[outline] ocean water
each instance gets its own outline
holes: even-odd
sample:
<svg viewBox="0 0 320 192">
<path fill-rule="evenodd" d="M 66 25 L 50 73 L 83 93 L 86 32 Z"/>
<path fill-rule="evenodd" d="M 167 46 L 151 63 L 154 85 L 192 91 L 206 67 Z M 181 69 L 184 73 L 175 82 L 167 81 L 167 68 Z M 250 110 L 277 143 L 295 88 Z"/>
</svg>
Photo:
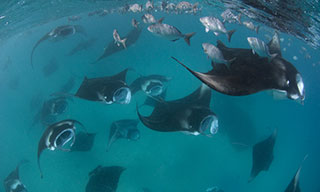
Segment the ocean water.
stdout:
<svg viewBox="0 0 320 192">
<path fill-rule="evenodd" d="M 240 10 L 251 10 L 250 14 L 256 13 L 256 18 L 243 14 L 241 21 L 251 21 L 260 26 L 259 34 L 237 23 L 225 24 L 227 30 L 236 29 L 229 44 L 224 33 L 216 37 L 212 32 L 206 33 L 198 18 L 205 16 L 214 16 L 221 19 L 220 15 L 233 1 L 216 1 L 215 7 L 208 1 L 200 2 L 201 12 L 194 14 L 187 13 L 178 14 L 159 11 L 151 13 L 157 18 L 165 17 L 164 22 L 174 26 L 184 33 L 196 32 L 189 47 L 182 39 L 174 42 L 155 36 L 146 29 L 148 25 L 144 25 L 140 38 L 131 46 L 96 63 L 92 64 L 103 52 L 104 47 L 113 40 L 112 33 L 115 28 L 122 37 L 132 29 L 131 19 L 136 18 L 140 23 L 143 13 L 111 13 L 104 16 L 88 16 L 88 13 L 102 8 L 108 10 L 121 7 L 126 3 L 132 4 L 136 1 L 72 1 L 68 2 L 58 1 L 43 2 L 31 1 L 1 1 L 4 18 L 0 19 L 1 42 L 0 49 L 0 166 L 0 179 L 4 180 L 20 161 L 25 159 L 30 162 L 20 167 L 20 178 L 29 191 L 37 192 L 77 192 L 84 191 L 89 179 L 88 173 L 98 166 L 122 166 L 126 168 L 120 178 L 117 191 L 124 192 L 139 192 L 146 188 L 153 192 L 205 192 L 208 187 L 217 186 L 227 192 L 255 192 L 284 191 L 301 164 L 300 185 L 302 191 L 320 192 L 318 177 L 320 171 L 319 130 L 320 59 L 318 47 L 319 8 L 305 13 L 304 18 L 311 17 L 312 21 L 302 30 L 298 20 L 290 30 L 282 25 L 272 25 L 264 18 L 246 5 Z M 302 75 L 306 91 L 306 98 L 303 105 L 292 100 L 274 98 L 269 90 L 246 96 L 228 96 L 213 90 L 210 108 L 217 114 L 219 121 L 219 132 L 212 137 L 188 135 L 180 132 L 160 132 L 154 131 L 139 123 L 138 127 L 142 137 L 137 141 L 119 140 L 112 145 L 110 151 L 106 152 L 109 130 L 111 122 L 122 119 L 137 119 L 136 105 L 144 102 L 146 95 L 141 92 L 135 94 L 128 105 L 114 104 L 110 105 L 74 98 L 69 103 L 66 111 L 56 120 L 75 119 L 81 122 L 89 132 L 97 133 L 92 150 L 87 152 L 44 151 L 41 156 L 41 165 L 44 176 L 41 180 L 37 164 L 37 154 L 38 142 L 47 126 L 40 124 L 33 125 L 34 120 L 44 101 L 52 98 L 51 94 L 59 91 L 71 77 L 75 80 L 70 93 L 76 92 L 85 76 L 92 78 L 113 75 L 127 68 L 135 69 L 128 72 L 127 81 L 128 85 L 140 75 L 158 74 L 173 77 L 167 84 L 167 100 L 179 99 L 189 94 L 203 84 L 170 57 L 174 56 L 196 71 L 206 72 L 211 69 L 211 62 L 204 53 L 201 44 L 207 41 L 215 45 L 217 40 L 221 40 L 229 47 L 250 49 L 247 36 L 254 36 L 268 42 L 274 33 L 274 28 L 278 29 L 281 40 L 282 57 L 292 63 Z M 268 137 L 276 128 L 278 133 L 274 151 L 274 159 L 268 171 L 261 172 L 252 182 L 248 183 L 252 164 L 252 145 Z M 87 35 L 75 34 L 57 42 L 47 41 L 40 44 L 35 51 L 33 59 L 34 69 L 30 66 L 30 56 L 33 47 L 42 36 L 59 25 L 74 24 L 83 26 Z M 92 46 L 71 56 L 67 54 L 79 43 L 90 38 L 98 39 Z M 141 113 L 146 116 L 153 108 L 141 107 Z M 82 18 L 77 21 L 69 21 L 68 16 L 76 15 Z M 232 10 L 237 11 L 238 2 L 233 4 Z M 308 154 L 308 158 L 302 163 L 303 158 Z M 1 186 L 0 191 L 6 191 Z"/>
</svg>

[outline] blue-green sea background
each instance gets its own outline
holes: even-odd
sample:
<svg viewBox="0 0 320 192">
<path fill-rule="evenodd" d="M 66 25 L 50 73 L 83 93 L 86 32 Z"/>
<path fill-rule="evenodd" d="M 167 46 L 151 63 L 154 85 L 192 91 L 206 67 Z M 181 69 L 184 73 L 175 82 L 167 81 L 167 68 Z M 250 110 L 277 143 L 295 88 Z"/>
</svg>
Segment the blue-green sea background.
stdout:
<svg viewBox="0 0 320 192">
<path fill-rule="evenodd" d="M 130 13 L 122 15 L 116 13 L 102 17 L 87 17 L 86 11 L 77 23 L 86 29 L 87 37 L 75 35 L 58 42 L 43 42 L 36 50 L 34 56 L 34 71 L 30 65 L 30 56 L 32 48 L 41 37 L 56 26 L 70 23 L 65 17 L 27 30 L 8 38 L 1 46 L 0 53 L 1 67 L 10 58 L 11 62 L 6 70 L 0 72 L 0 180 L 4 180 L 21 159 L 26 159 L 31 162 L 21 167 L 19 176 L 30 192 L 77 192 L 84 191 L 88 180 L 88 173 L 98 165 L 108 166 L 117 165 L 127 168 L 121 176 L 117 192 L 139 192 L 145 186 L 153 192 L 201 192 L 212 186 L 218 186 L 226 192 L 257 192 L 284 191 L 301 163 L 305 155 L 309 154 L 308 158 L 302 165 L 300 183 L 302 191 L 319 192 L 320 133 L 319 129 L 320 59 L 319 52 L 293 37 L 280 32 L 280 38 L 285 38 L 280 47 L 287 49 L 282 52 L 284 58 L 293 63 L 303 76 L 306 89 L 306 98 L 304 106 L 291 100 L 275 100 L 268 91 L 249 96 L 233 97 L 212 91 L 211 109 L 216 113 L 219 119 L 219 133 L 212 137 L 186 135 L 182 133 L 163 133 L 153 131 L 140 124 L 141 138 L 138 142 L 119 140 L 114 144 L 109 152 L 105 152 L 110 124 L 116 120 L 130 118 L 136 119 L 136 103 L 142 104 L 146 96 L 142 93 L 133 96 L 130 105 L 105 105 L 75 98 L 69 103 L 68 110 L 59 119 L 72 118 L 81 121 L 89 131 L 98 133 L 91 152 L 78 152 L 46 151 L 42 154 L 41 161 L 44 177 L 42 180 L 36 163 L 37 145 L 45 127 L 38 125 L 32 126 L 33 120 L 43 101 L 50 98 L 50 94 L 59 90 L 72 76 L 77 81 L 71 92 L 75 94 L 84 76 L 97 77 L 115 74 L 128 67 L 133 68 L 142 75 L 157 74 L 169 76 L 173 78 L 168 84 L 167 95 L 168 100 L 184 97 L 200 86 L 201 82 L 169 57 L 175 56 L 193 69 L 204 72 L 211 68 L 210 61 L 203 52 L 201 45 L 205 41 L 215 44 L 219 38 L 228 46 L 233 47 L 250 48 L 245 37 L 252 36 L 268 41 L 264 34 L 273 35 L 272 30 L 264 26 L 259 34 L 244 27 L 234 24 L 226 24 L 228 29 L 237 29 L 229 44 L 225 35 L 214 36 L 212 32 L 206 33 L 199 20 L 202 15 L 210 15 L 217 16 L 221 13 L 204 12 L 199 15 L 179 15 L 160 13 L 154 13 L 155 18 L 165 17 L 165 23 L 173 25 L 180 29 L 183 33 L 196 32 L 189 47 L 183 40 L 173 42 L 154 36 L 144 28 L 140 38 L 132 47 L 108 57 L 96 64 L 90 64 L 102 54 L 104 46 L 112 40 L 112 31 L 116 28 L 123 37 L 131 28 L 131 18 L 140 20 L 141 14 Z M 268 172 L 261 172 L 253 182 L 248 183 L 252 162 L 252 149 L 231 143 L 241 143 L 251 146 L 269 136 L 275 128 L 279 131 L 274 151 L 274 159 Z M 97 43 L 89 49 L 70 56 L 66 54 L 82 40 L 93 37 L 98 38 Z M 48 77 L 43 76 L 42 68 L 54 58 L 59 65 L 58 71 Z M 127 77 L 128 84 L 139 76 L 130 70 Z M 307 60 L 301 52 L 303 45 L 312 57 Z M 141 111 L 145 116 L 151 111 L 145 106 Z M 299 60 L 294 60 L 292 56 L 297 56 Z M 1 186 L 0 191 L 5 191 Z"/>
</svg>

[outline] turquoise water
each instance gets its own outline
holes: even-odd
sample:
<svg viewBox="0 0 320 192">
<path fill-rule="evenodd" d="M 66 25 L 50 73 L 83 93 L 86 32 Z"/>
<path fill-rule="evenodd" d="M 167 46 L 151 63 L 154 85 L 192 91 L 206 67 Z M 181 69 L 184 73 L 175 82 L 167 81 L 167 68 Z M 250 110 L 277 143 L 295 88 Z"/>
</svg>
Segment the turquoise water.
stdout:
<svg viewBox="0 0 320 192">
<path fill-rule="evenodd" d="M 229 44 L 225 35 L 214 36 L 212 32 L 206 33 L 198 18 L 209 15 L 219 16 L 221 12 L 214 13 L 204 9 L 202 13 L 195 15 L 184 14 L 180 15 L 157 12 L 153 14 L 156 18 L 165 17 L 164 23 L 174 25 L 184 33 L 196 32 L 189 47 L 182 39 L 172 42 L 152 35 L 144 26 L 141 36 L 135 44 L 127 49 L 104 59 L 96 64 L 91 64 L 103 53 L 103 47 L 111 41 L 113 29 L 117 28 L 121 37 L 131 29 L 131 19 L 135 18 L 140 21 L 141 13 L 111 14 L 104 17 L 95 16 L 87 17 L 89 10 L 80 14 L 82 19 L 76 22 L 71 22 L 65 17 L 21 31 L 2 42 L 0 57 L 2 71 L 0 77 L 0 120 L 1 124 L 0 155 L 0 179 L 4 179 L 23 158 L 31 161 L 20 168 L 21 181 L 26 185 L 29 191 L 50 191 L 54 192 L 77 191 L 84 191 L 89 178 L 88 173 L 99 165 L 107 166 L 118 165 L 126 168 L 120 179 L 117 191 L 124 192 L 137 192 L 146 187 L 155 192 L 201 192 L 212 186 L 218 186 L 226 192 L 253 192 L 284 191 L 306 154 L 310 155 L 303 164 L 300 179 L 301 191 L 319 192 L 320 188 L 318 177 L 320 157 L 319 152 L 319 123 L 318 118 L 320 106 L 318 102 L 320 62 L 319 51 L 290 35 L 280 33 L 281 43 L 283 57 L 292 63 L 303 76 L 306 89 L 306 99 L 304 105 L 288 99 L 280 100 L 274 99 L 269 90 L 248 96 L 234 97 L 212 91 L 211 109 L 216 113 L 219 119 L 219 133 L 212 137 L 186 135 L 178 132 L 168 133 L 157 132 L 149 129 L 141 123 L 137 126 L 141 132 L 141 138 L 137 141 L 120 140 L 114 143 L 109 152 L 105 151 L 111 122 L 122 119 L 137 119 L 136 104 L 142 104 L 146 96 L 141 92 L 135 94 L 129 105 L 108 105 L 75 98 L 69 104 L 67 111 L 59 117 L 59 121 L 68 118 L 76 119 L 83 123 L 88 130 L 97 134 L 93 149 L 88 152 L 80 152 L 44 151 L 41 157 L 41 165 L 45 176 L 42 180 L 36 163 L 37 145 L 45 127 L 40 124 L 32 126 L 35 115 L 44 101 L 50 98 L 51 94 L 58 91 L 71 77 L 75 77 L 75 84 L 70 92 L 75 93 L 79 87 L 84 76 L 97 77 L 116 74 L 126 68 L 132 68 L 142 75 L 159 74 L 174 78 L 168 83 L 167 100 L 182 98 L 197 89 L 202 83 L 169 57 L 175 56 L 194 70 L 205 72 L 211 68 L 210 61 L 203 52 L 201 45 L 205 41 L 215 44 L 219 38 L 229 47 L 249 48 L 246 37 L 255 36 L 266 41 L 273 33 L 272 29 L 263 25 L 258 35 L 253 31 L 236 24 L 226 24 L 227 29 L 237 29 Z M 252 182 L 248 184 L 252 162 L 252 148 L 233 144 L 239 143 L 251 146 L 269 136 L 275 128 L 279 131 L 274 150 L 274 159 L 268 171 L 260 173 Z M 39 45 L 34 54 L 34 70 L 30 65 L 30 56 L 32 48 L 41 37 L 55 27 L 67 23 L 82 25 L 87 32 L 87 37 L 77 34 L 58 42 L 45 42 Z M 99 39 L 93 46 L 72 56 L 67 55 L 77 44 L 87 38 Z M 52 59 L 56 60 L 58 67 L 52 75 L 45 77 L 42 70 Z M 129 85 L 138 75 L 131 70 L 126 78 Z M 151 108 L 145 107 L 141 111 L 145 116 Z M 305 58 L 307 52 L 312 58 Z"/>
</svg>

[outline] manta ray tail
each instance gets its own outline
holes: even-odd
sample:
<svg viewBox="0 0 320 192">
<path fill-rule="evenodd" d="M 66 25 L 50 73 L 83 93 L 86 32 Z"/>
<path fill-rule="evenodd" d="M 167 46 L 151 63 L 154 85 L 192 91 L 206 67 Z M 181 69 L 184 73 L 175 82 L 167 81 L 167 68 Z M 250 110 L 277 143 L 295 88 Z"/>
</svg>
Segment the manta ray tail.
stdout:
<svg viewBox="0 0 320 192">
<path fill-rule="evenodd" d="M 191 37 L 195 35 L 195 32 L 191 32 L 193 33 L 189 33 L 184 35 L 184 39 L 189 46 L 190 46 L 190 41 Z"/>
<path fill-rule="evenodd" d="M 231 30 L 227 32 L 228 43 L 229 42 L 231 41 L 231 38 L 233 34 L 236 30 Z"/>
<path fill-rule="evenodd" d="M 43 172 L 40 165 L 40 153 L 38 153 L 37 163 L 40 173 L 40 177 L 42 180 L 43 176 Z"/>
<path fill-rule="evenodd" d="M 40 40 L 37 41 L 32 50 L 30 58 L 30 62 L 32 69 L 34 69 L 33 62 L 33 57 L 35 49 L 39 46 L 40 43 L 50 38 L 50 34 L 48 32 L 47 34 L 43 36 Z"/>
</svg>

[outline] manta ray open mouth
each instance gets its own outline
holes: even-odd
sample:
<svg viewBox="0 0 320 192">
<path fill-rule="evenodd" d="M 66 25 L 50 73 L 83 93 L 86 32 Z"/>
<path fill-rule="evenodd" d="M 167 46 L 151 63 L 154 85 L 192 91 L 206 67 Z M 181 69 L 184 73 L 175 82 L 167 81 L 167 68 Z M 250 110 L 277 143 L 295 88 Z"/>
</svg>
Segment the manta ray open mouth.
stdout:
<svg viewBox="0 0 320 192">
<path fill-rule="evenodd" d="M 75 133 L 73 129 L 67 129 L 63 131 L 56 137 L 56 138 L 54 142 L 54 146 L 58 148 L 62 148 L 65 144 L 67 144 L 72 138 L 74 141 Z M 71 147 L 73 144 L 74 143 L 71 143 Z"/>
<path fill-rule="evenodd" d="M 152 81 L 146 86 L 144 91 L 149 95 L 154 96 L 159 96 L 163 91 L 163 83 L 160 81 Z"/>
<path fill-rule="evenodd" d="M 133 140 L 131 141 L 135 141 L 139 140 L 140 136 L 140 132 L 137 130 L 129 130 L 128 133 L 128 139 Z"/>
<path fill-rule="evenodd" d="M 74 26 L 69 26 L 71 27 L 66 27 L 61 30 L 60 30 L 58 34 L 62 36 L 66 36 L 75 34 L 76 32 L 76 30 Z"/>
<path fill-rule="evenodd" d="M 129 104 L 131 100 L 131 92 L 129 88 L 125 87 L 122 87 L 120 88 L 114 92 L 113 97 L 113 101 L 119 104 Z"/>
<path fill-rule="evenodd" d="M 200 133 L 204 133 L 208 131 L 211 132 L 208 134 L 213 135 L 215 135 L 218 131 L 218 118 L 214 115 L 208 115 L 210 116 L 206 116 L 201 122 L 200 125 L 200 129 L 198 129 L 202 132 Z"/>
<path fill-rule="evenodd" d="M 61 101 L 58 101 L 55 103 L 54 104 L 52 107 L 51 115 L 52 113 L 52 115 L 56 115 L 56 116 L 65 112 L 67 108 L 68 104 L 68 102 L 64 100 L 59 100 Z"/>
</svg>

